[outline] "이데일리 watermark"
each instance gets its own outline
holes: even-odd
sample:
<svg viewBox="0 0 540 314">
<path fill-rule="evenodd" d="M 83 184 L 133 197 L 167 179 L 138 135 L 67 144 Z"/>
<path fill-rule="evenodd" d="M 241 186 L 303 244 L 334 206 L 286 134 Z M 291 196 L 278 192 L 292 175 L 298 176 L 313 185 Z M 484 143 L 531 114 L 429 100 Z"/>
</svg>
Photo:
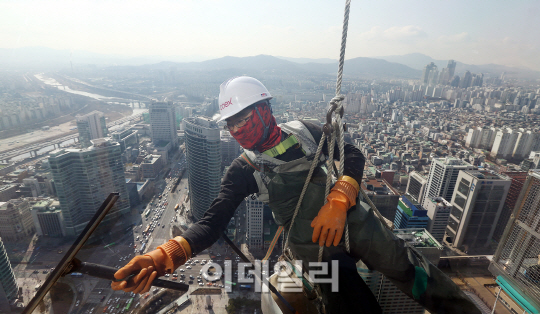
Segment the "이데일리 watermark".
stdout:
<svg viewBox="0 0 540 314">
<path fill-rule="evenodd" d="M 323 262 L 309 262 L 307 272 L 304 271 L 302 261 L 296 259 L 292 265 L 284 260 L 276 263 L 273 268 L 273 274 L 276 274 L 277 286 L 278 290 L 282 292 L 302 292 L 302 275 L 312 284 L 331 284 L 331 292 L 338 292 L 339 281 L 338 277 L 339 273 L 339 262 L 334 259 L 331 263 Z M 225 288 L 227 292 L 232 292 L 232 286 L 237 286 L 241 289 L 249 289 L 254 288 L 254 292 L 269 292 L 268 284 L 268 280 L 271 275 L 269 267 L 269 263 L 257 260 L 253 263 L 246 263 L 242 262 L 238 263 L 235 274 L 236 280 L 233 279 L 233 271 L 232 262 L 226 262 L 223 269 L 221 265 L 213 262 L 204 265 L 200 272 L 201 277 L 207 281 L 212 283 L 222 280 L 225 284 Z"/>
</svg>

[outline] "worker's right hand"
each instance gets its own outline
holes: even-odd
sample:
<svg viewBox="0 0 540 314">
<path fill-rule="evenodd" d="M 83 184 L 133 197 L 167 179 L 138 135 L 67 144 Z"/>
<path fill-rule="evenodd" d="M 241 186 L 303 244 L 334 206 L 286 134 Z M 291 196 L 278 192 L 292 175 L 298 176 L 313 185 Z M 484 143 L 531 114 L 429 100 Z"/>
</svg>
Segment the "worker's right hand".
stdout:
<svg viewBox="0 0 540 314">
<path fill-rule="evenodd" d="M 191 255 L 191 248 L 188 242 L 183 237 L 177 237 L 160 246 L 155 250 L 148 253 L 143 256 L 136 256 L 125 266 L 116 272 L 113 276 L 117 279 L 124 279 L 130 275 L 135 274 L 134 278 L 117 282 L 112 282 L 111 287 L 114 290 L 122 290 L 126 292 L 143 293 L 149 291 L 152 281 L 156 278 L 172 272 L 181 265 L 183 265 Z"/>
<path fill-rule="evenodd" d="M 152 257 L 145 255 L 141 256 L 136 256 L 126 265 L 117 271 L 113 276 L 117 279 L 123 279 L 132 274 L 136 274 L 137 275 L 127 281 L 113 281 L 110 287 L 114 290 L 121 290 L 128 292 L 140 293 L 142 294 L 148 292 L 154 279 L 158 277 L 158 273 L 157 268 Z M 154 253 L 156 251 L 162 251 L 159 249 L 150 253 Z"/>
</svg>

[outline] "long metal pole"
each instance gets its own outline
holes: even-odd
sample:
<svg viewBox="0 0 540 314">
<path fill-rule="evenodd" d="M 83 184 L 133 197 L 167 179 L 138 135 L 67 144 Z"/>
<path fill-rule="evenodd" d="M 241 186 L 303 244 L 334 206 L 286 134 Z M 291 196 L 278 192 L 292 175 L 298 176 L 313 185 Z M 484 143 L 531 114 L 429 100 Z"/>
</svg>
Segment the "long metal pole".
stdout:
<svg viewBox="0 0 540 314">
<path fill-rule="evenodd" d="M 45 296 L 60 277 L 64 275 L 67 269 L 71 264 L 76 255 L 92 234 L 109 211 L 112 208 L 119 197 L 119 193 L 115 192 L 116 193 L 110 193 L 106 200 L 102 204 L 94 216 L 89 222 L 85 228 L 78 237 L 66 254 L 55 268 L 48 279 L 44 283 L 29 303 L 22 313 L 24 314 L 28 314 L 32 313 L 39 303 Z"/>
<path fill-rule="evenodd" d="M 497 294 L 496 300 L 495 300 L 491 314 L 494 314 L 495 312 L 496 305 L 499 298 L 500 293 L 502 289 L 503 288 L 499 286 L 499 290 Z"/>
</svg>

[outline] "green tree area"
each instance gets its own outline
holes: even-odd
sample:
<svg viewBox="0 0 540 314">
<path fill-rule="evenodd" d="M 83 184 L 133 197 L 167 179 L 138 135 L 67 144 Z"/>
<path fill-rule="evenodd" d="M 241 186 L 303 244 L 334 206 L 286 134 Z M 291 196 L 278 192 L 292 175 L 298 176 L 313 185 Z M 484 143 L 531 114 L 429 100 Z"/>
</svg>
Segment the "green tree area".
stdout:
<svg viewBox="0 0 540 314">
<path fill-rule="evenodd" d="M 227 314 L 240 314 L 244 312 L 247 313 L 253 313 L 256 309 L 258 313 L 262 313 L 261 306 L 261 300 L 254 300 L 243 297 L 239 298 L 233 298 L 229 299 L 229 303 L 226 307 Z"/>
</svg>

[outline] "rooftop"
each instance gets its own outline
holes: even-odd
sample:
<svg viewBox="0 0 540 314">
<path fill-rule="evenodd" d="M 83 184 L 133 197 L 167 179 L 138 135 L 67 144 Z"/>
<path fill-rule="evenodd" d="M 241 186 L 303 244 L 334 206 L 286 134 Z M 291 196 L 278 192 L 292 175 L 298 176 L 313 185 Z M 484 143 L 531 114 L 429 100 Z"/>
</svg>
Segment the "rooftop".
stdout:
<svg viewBox="0 0 540 314">
<path fill-rule="evenodd" d="M 396 190 L 391 186 L 385 180 L 381 178 L 376 178 L 372 179 L 367 179 L 363 180 L 361 185 L 362 189 L 369 193 L 370 192 L 382 195 L 399 195 L 399 192 Z"/>
<path fill-rule="evenodd" d="M 451 206 L 453 205 L 444 199 L 445 198 L 439 197 L 433 197 L 428 199 L 433 203 L 434 203 L 438 206 Z"/>
<path fill-rule="evenodd" d="M 442 245 L 436 240 L 432 236 L 426 229 L 422 228 L 412 228 L 410 229 L 397 229 L 393 230 L 394 234 L 398 237 L 402 239 L 409 245 L 416 248 L 421 247 L 425 248 L 428 247 L 443 249 Z"/>
<path fill-rule="evenodd" d="M 502 175 L 490 172 L 491 171 L 483 170 L 469 170 L 465 172 L 479 179 L 486 180 L 506 180 L 510 179 Z"/>
<path fill-rule="evenodd" d="M 0 188 L 0 192 L 4 190 L 6 190 L 15 186 L 17 185 L 13 184 L 4 184 L 6 185 L 1 185 Z"/>
</svg>

